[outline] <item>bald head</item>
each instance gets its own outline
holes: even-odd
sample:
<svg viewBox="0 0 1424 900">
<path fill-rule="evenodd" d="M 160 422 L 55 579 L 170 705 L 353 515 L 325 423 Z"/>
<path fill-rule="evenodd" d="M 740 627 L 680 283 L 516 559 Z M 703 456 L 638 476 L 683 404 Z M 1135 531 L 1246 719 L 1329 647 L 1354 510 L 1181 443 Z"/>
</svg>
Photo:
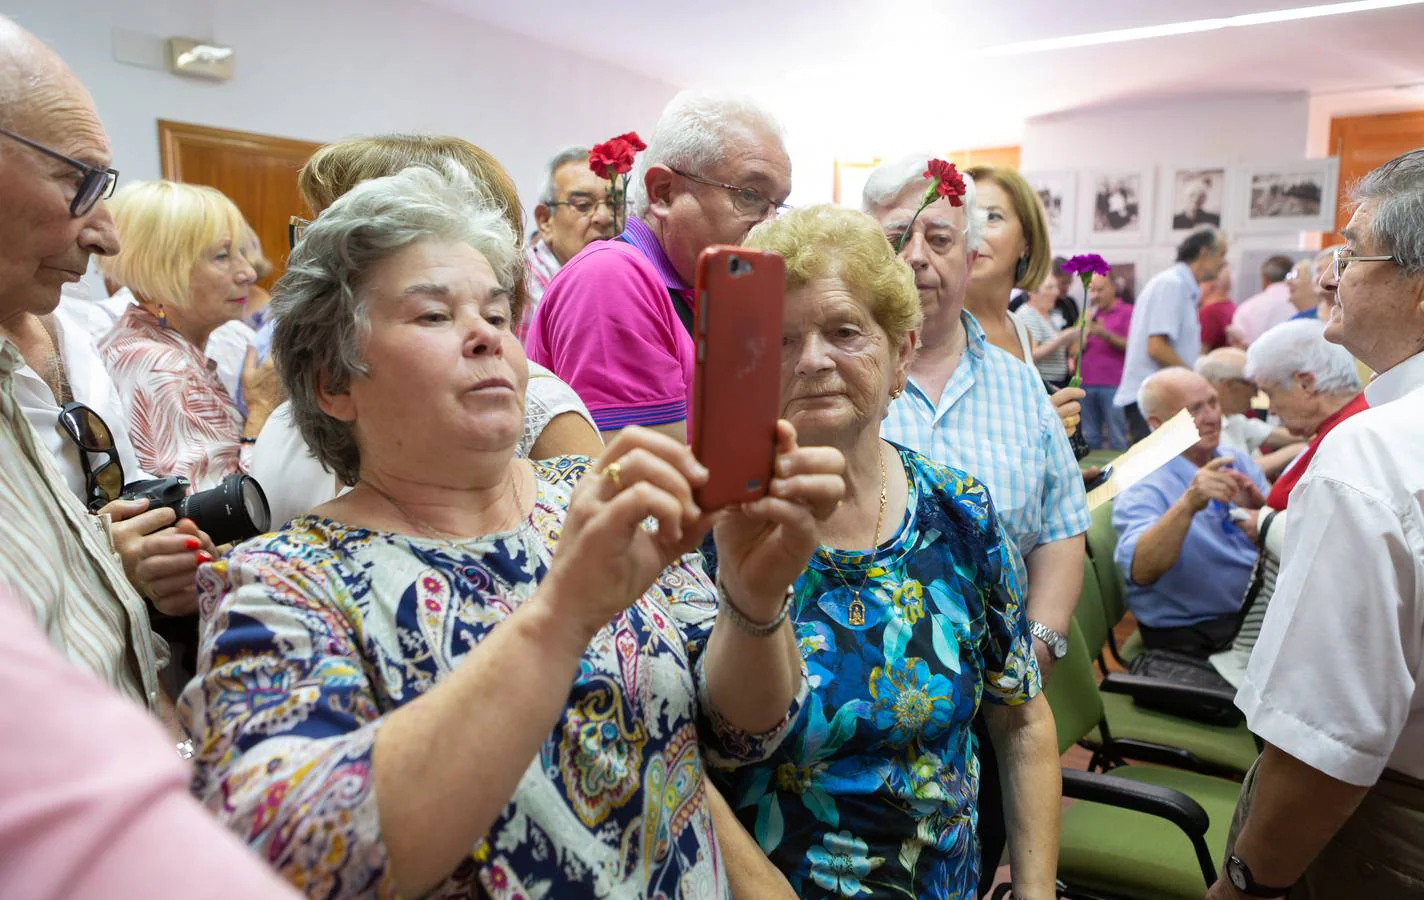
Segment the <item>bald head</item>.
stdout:
<svg viewBox="0 0 1424 900">
<path fill-rule="evenodd" d="M 45 315 L 57 306 L 62 284 L 77 281 L 86 272 L 91 254 L 108 255 L 118 250 L 113 224 L 102 201 L 80 216 L 71 216 L 71 207 L 84 174 L 83 165 L 100 170 L 110 167 L 110 145 L 90 95 L 67 65 L 49 48 L 11 20 L 0 16 L 0 127 L 54 153 L 45 153 L 7 135 L 0 135 L 0 218 L 0 324 L 22 313 Z"/>
<path fill-rule="evenodd" d="M 1183 455 L 1210 454 L 1215 450 L 1219 441 L 1222 413 L 1216 389 L 1202 376 L 1191 370 L 1178 366 L 1157 371 L 1143 381 L 1138 393 L 1139 409 L 1153 431 L 1182 410 L 1187 410 L 1196 424 L 1200 437 L 1199 443 Z"/>
</svg>

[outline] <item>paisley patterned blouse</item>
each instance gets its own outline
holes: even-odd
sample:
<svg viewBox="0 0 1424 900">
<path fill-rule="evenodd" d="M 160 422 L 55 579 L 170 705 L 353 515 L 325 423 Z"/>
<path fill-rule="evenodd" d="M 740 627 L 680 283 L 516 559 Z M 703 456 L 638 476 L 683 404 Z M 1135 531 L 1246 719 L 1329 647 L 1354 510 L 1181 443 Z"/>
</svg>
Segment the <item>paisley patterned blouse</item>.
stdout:
<svg viewBox="0 0 1424 900">
<path fill-rule="evenodd" d="M 996 704 L 1019 705 L 1039 693 L 1039 681 L 1017 569 L 1017 550 L 1001 529 L 984 484 L 961 472 L 899 447 L 912 492 L 899 531 L 872 554 L 821 549 L 797 583 L 794 610 L 800 647 L 813 687 L 804 712 L 778 750 L 763 764 L 712 774 L 749 831 L 803 898 L 974 898 L 978 878 L 977 803 L 979 766 L 972 722 L 982 697 Z"/>
<path fill-rule="evenodd" d="M 126 414 L 130 438 L 142 469 L 157 477 L 180 476 L 188 479 L 194 492 L 216 487 L 227 475 L 248 471 L 251 446 L 240 444 L 245 419 L 218 374 L 217 365 L 177 332 L 161 326 L 155 316 L 135 305 L 126 309 L 100 344 L 100 353 L 112 377 Z"/>
<path fill-rule="evenodd" d="M 188 685 L 179 707 L 197 743 L 195 790 L 208 807 L 285 876 L 313 898 L 395 895 L 373 790 L 371 751 L 385 714 L 427 691 L 530 595 L 547 570 L 575 482 L 591 465 L 585 458 L 565 457 L 534 464 L 539 483 L 532 517 L 518 529 L 466 542 L 436 541 L 343 526 L 326 518 L 298 517 L 283 532 L 254 539 L 199 575 L 205 629 L 196 679 Z M 718 611 L 715 596 L 695 554 L 666 569 L 646 594 L 596 635 L 586 651 L 563 713 L 491 830 L 432 898 L 730 897 L 705 798 L 703 757 L 729 766 L 764 759 L 780 741 L 804 700 L 805 683 L 782 725 L 763 735 L 737 732 L 711 710 L 699 660 Z"/>
</svg>

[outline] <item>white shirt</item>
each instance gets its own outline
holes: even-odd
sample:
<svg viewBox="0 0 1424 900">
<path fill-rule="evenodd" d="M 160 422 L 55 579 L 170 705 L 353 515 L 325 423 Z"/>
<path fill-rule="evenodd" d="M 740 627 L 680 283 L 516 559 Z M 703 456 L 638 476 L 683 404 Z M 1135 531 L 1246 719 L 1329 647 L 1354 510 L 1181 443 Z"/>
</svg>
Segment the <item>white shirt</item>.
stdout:
<svg viewBox="0 0 1424 900">
<path fill-rule="evenodd" d="M 1239 413 L 1223 417 L 1220 435 L 1220 446 L 1234 449 L 1247 456 L 1255 454 L 1275 430 L 1265 421 Z"/>
<path fill-rule="evenodd" d="M 274 529 L 349 490 L 314 456 L 292 419 L 290 402 L 283 402 L 265 422 L 253 450 L 249 473 L 262 488 L 268 502 Z M 552 419 L 566 412 L 575 412 L 596 428 L 586 407 L 573 389 L 544 367 L 530 361 L 529 379 L 526 391 L 524 432 L 516 449 L 517 456 L 528 457 L 540 434 Z"/>
<path fill-rule="evenodd" d="M 1123 376 L 1113 401 L 1116 406 L 1123 407 L 1137 402 L 1137 391 L 1144 380 L 1162 367 L 1148 354 L 1148 337 L 1165 336 L 1186 367 L 1194 366 L 1201 349 L 1200 323 L 1197 305 L 1200 297 L 1200 289 L 1195 277 L 1185 263 L 1177 264 L 1153 277 L 1142 290 L 1135 304 L 1125 350 Z"/>
<path fill-rule="evenodd" d="M 65 367 L 74 400 L 87 406 L 101 418 L 111 433 L 126 483 L 151 478 L 140 467 L 127 432 L 127 420 L 116 389 L 83 322 L 71 314 L 70 301 L 63 299 L 52 320 L 55 328 L 59 353 Z M 14 394 L 23 414 L 35 431 L 41 446 L 49 452 L 65 483 L 80 501 L 87 504 L 85 479 L 77 446 L 59 423 L 61 405 L 44 379 L 24 362 L 14 373 Z M 104 459 L 103 454 L 92 454 L 92 464 L 101 465 Z"/>
<path fill-rule="evenodd" d="M 1386 767 L 1415 778 L 1424 778 L 1424 693 L 1416 689 L 1424 675 L 1424 356 L 1422 352 L 1381 375 L 1365 390 L 1371 408 L 1349 418 L 1327 436 L 1292 495 L 1280 575 L 1237 699 L 1252 732 L 1308 765 L 1336 779 L 1360 786 L 1374 785 Z"/>
</svg>

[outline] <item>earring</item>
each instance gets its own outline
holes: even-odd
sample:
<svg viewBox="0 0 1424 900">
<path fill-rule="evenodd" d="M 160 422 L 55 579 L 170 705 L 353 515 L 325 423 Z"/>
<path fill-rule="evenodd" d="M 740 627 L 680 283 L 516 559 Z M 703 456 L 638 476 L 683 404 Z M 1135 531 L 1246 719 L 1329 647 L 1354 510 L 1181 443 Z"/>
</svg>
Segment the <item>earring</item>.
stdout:
<svg viewBox="0 0 1424 900">
<path fill-rule="evenodd" d="M 166 329 L 168 326 L 168 322 L 166 312 L 166 307 L 160 303 L 158 318 L 158 323 L 160 327 Z"/>
<path fill-rule="evenodd" d="M 1015 268 L 1015 285 L 1019 284 L 1026 276 L 1028 268 L 1028 260 L 1026 256 L 1019 258 Z"/>
<path fill-rule="evenodd" d="M 903 386 L 898 386 L 891 390 L 889 395 L 891 400 L 896 400 L 903 394 L 904 388 Z"/>
</svg>

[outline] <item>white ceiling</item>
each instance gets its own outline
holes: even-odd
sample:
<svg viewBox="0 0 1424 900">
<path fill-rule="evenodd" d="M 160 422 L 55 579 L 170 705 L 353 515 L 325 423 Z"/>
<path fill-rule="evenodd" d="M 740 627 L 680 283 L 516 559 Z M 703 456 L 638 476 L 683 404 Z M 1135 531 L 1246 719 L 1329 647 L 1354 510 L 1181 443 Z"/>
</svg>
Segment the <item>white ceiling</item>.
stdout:
<svg viewBox="0 0 1424 900">
<path fill-rule="evenodd" d="M 979 135 L 1016 130 L 1025 118 L 1072 109 L 1205 94 L 1284 91 L 1333 92 L 1424 82 L 1424 5 L 1013 57 L 966 59 L 968 50 L 1013 42 L 1301 6 L 1311 0 L 996 0 L 722 0 L 686 4 L 677 0 L 623 0 L 609 5 L 565 0 L 428 0 L 466 16 L 533 37 L 567 51 L 606 60 L 675 85 L 741 89 L 762 98 L 786 119 L 819 125 L 822 134 L 846 121 L 859 131 L 893 130 L 899 140 L 931 139 L 937 147 L 947 139 L 935 121 L 972 117 Z"/>
</svg>

